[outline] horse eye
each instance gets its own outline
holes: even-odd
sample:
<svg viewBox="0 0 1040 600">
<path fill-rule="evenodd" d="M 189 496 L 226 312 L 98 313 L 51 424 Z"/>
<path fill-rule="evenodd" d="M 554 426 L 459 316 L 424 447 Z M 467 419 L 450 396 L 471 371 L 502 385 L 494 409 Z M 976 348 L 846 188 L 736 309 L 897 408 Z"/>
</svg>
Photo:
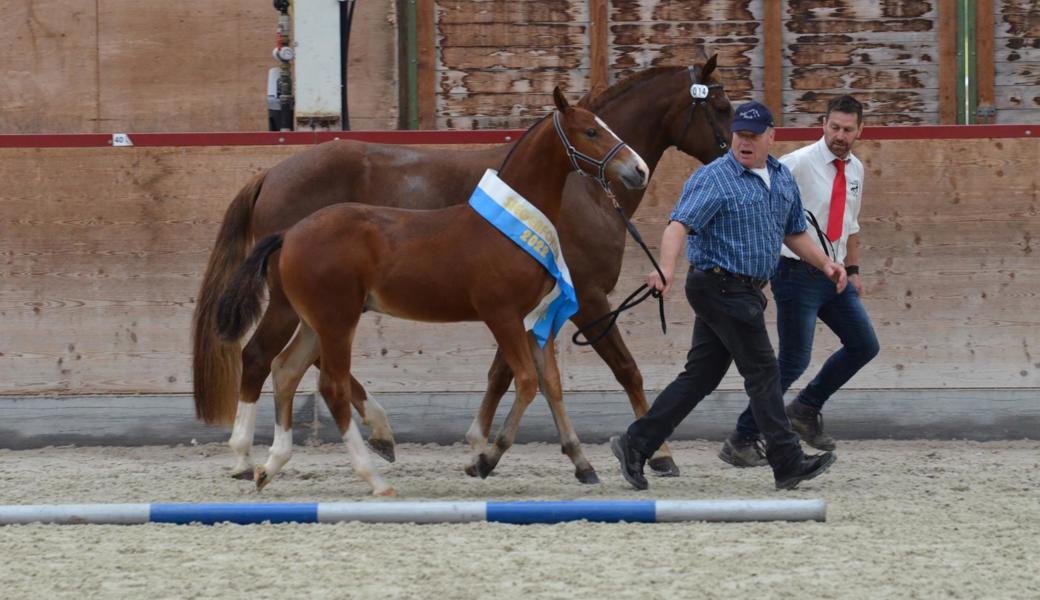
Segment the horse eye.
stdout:
<svg viewBox="0 0 1040 600">
<path fill-rule="evenodd" d="M 586 135 L 590 138 L 595 138 L 597 135 L 597 130 L 594 128 L 590 128 L 586 130 Z"/>
</svg>

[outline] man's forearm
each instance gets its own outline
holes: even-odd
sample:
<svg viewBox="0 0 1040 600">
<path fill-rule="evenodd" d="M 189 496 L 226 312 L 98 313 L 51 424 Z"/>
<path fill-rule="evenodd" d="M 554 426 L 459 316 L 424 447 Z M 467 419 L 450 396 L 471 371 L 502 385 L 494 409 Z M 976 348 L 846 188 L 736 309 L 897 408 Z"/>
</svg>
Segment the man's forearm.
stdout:
<svg viewBox="0 0 1040 600">
<path fill-rule="evenodd" d="M 660 253 L 660 266 L 670 280 L 676 269 L 676 264 L 685 244 L 685 240 L 688 234 L 688 229 L 683 223 L 676 221 L 671 221 L 666 227 L 662 234 Z"/>
<path fill-rule="evenodd" d="M 854 265 L 858 266 L 860 263 L 860 253 L 859 234 L 857 233 L 849 236 L 847 243 L 847 249 L 845 261 L 844 261 L 846 265 Z"/>
</svg>

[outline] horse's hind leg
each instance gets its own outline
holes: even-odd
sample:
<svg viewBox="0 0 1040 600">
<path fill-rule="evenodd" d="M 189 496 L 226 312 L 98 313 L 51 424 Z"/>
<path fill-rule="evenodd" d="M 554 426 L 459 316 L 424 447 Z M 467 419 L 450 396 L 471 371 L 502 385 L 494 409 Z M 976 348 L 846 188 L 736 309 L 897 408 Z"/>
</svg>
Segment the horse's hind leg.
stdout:
<svg viewBox="0 0 1040 600">
<path fill-rule="evenodd" d="M 502 354 L 501 350 L 497 350 L 488 373 L 488 385 L 480 406 L 479 410 L 466 434 L 466 439 L 475 455 L 486 450 L 493 419 L 502 398 L 508 390 L 513 377 L 512 372 Z M 471 476 L 479 475 L 473 465 L 466 469 L 467 474 Z"/>
<path fill-rule="evenodd" d="M 236 460 L 232 470 L 232 477 L 239 479 L 253 479 L 254 471 L 251 454 L 254 438 L 257 403 L 265 380 L 270 373 L 272 361 L 286 346 L 297 327 L 299 320 L 279 288 L 275 286 L 271 288 L 269 304 L 252 337 L 243 349 L 240 398 L 229 444 Z"/>
<path fill-rule="evenodd" d="M 395 441 L 388 420 L 385 409 L 371 396 L 355 378 L 351 375 L 351 403 L 362 419 L 363 423 L 372 429 L 367 443 L 371 450 L 388 462 L 395 462 Z"/>
<path fill-rule="evenodd" d="M 384 481 L 373 466 L 371 458 L 356 423 L 352 420 L 351 407 L 352 386 L 350 373 L 352 340 L 357 321 L 356 315 L 345 331 L 335 331 L 323 330 L 321 341 L 321 361 L 322 367 L 319 379 L 319 389 L 345 441 L 350 459 L 356 473 L 371 485 L 374 495 L 385 496 L 392 496 L 396 494 L 393 488 Z"/>
<path fill-rule="evenodd" d="M 532 401 L 537 391 L 537 374 L 533 357 L 527 343 L 522 321 L 511 319 L 504 323 L 487 323 L 498 343 L 499 349 L 514 375 L 516 392 L 516 399 L 492 446 L 475 455 L 466 472 L 473 470 L 482 478 L 486 478 L 496 466 L 504 453 L 513 444 L 523 414 Z"/>
<path fill-rule="evenodd" d="M 539 347 L 533 335 L 529 335 L 528 339 L 535 362 L 541 390 L 548 402 L 560 436 L 562 452 L 568 456 L 576 467 L 575 476 L 582 483 L 599 483 L 599 479 L 591 465 L 583 453 L 580 442 L 565 410 L 560 373 L 555 353 L 554 342 L 550 339 L 543 349 Z"/>
<path fill-rule="evenodd" d="M 272 372 L 275 391 L 275 413 L 276 421 L 273 441 L 266 464 L 255 468 L 254 478 L 257 491 L 262 490 L 277 474 L 292 456 L 292 416 L 294 395 L 303 376 L 318 355 L 318 340 L 314 331 L 305 323 L 301 323 L 297 332 L 285 350 L 276 357 L 272 363 Z"/>
<path fill-rule="evenodd" d="M 637 418 L 643 416 L 649 409 L 643 386 L 643 377 L 636 363 L 622 337 L 618 327 L 612 326 L 608 332 L 593 344 L 593 348 L 610 369 L 627 394 L 634 414 Z M 578 327 L 582 327 L 594 318 L 607 313 L 611 309 L 604 295 L 587 295 L 580 299 L 581 309 L 572 319 Z M 663 476 L 678 476 L 680 472 L 674 460 L 667 444 L 662 444 L 649 462 L 650 469 Z M 601 330 L 590 331 L 591 336 L 599 335 Z M 584 319 L 586 315 L 592 315 L 588 320 Z"/>
</svg>

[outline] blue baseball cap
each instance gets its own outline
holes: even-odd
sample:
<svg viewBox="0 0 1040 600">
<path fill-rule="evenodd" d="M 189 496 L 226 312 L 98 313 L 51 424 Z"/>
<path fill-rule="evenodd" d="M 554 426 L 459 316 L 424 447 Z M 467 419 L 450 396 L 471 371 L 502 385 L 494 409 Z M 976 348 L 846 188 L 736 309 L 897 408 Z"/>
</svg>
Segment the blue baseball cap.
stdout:
<svg viewBox="0 0 1040 600">
<path fill-rule="evenodd" d="M 773 116 L 767 107 L 760 103 L 752 101 L 739 106 L 736 111 L 734 119 L 732 122 L 731 131 L 735 132 L 742 131 L 748 131 L 758 134 L 762 134 L 768 128 L 774 126 Z"/>
</svg>

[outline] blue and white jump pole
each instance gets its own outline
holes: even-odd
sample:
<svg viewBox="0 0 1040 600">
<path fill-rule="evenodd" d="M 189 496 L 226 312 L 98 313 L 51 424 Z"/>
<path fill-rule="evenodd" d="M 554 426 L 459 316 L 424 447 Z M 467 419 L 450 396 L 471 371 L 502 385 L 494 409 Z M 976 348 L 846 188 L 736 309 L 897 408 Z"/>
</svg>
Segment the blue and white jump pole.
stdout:
<svg viewBox="0 0 1040 600">
<path fill-rule="evenodd" d="M 600 500 L 596 501 L 526 501 L 504 502 L 467 501 L 457 502 L 386 501 L 318 503 L 112 504 L 27 505 L 0 505 L 0 525 L 39 523 L 64 524 L 143 524 L 148 523 L 195 524 L 321 523 L 354 522 L 379 523 L 446 523 L 491 522 L 517 524 L 548 524 L 582 520 L 607 523 L 622 522 L 655 523 L 693 521 L 716 522 L 779 521 L 825 521 L 826 506 L 823 500 Z"/>
</svg>

